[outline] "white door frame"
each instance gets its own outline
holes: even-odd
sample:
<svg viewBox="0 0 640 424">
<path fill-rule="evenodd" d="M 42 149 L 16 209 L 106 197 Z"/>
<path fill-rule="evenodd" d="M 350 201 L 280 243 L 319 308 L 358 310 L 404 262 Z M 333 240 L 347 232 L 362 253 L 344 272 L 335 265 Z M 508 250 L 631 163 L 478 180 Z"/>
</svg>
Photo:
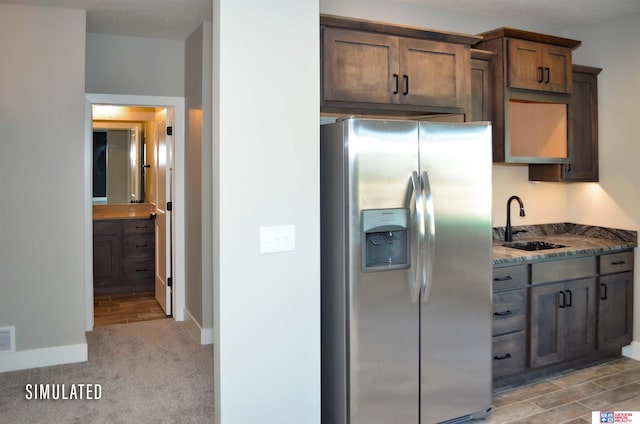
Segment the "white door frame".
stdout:
<svg viewBox="0 0 640 424">
<path fill-rule="evenodd" d="M 176 321 L 184 321 L 185 297 L 185 217 L 184 213 L 185 197 L 185 102 L 183 97 L 178 97 L 85 93 L 84 193 L 85 265 L 85 331 L 92 331 L 94 322 L 93 279 L 93 242 L 92 219 L 92 186 L 91 182 L 92 168 L 92 131 L 91 108 L 92 104 L 163 107 L 171 107 L 174 111 L 173 131 L 174 141 L 173 200 L 174 206 L 173 213 L 173 306 L 173 316 Z"/>
</svg>

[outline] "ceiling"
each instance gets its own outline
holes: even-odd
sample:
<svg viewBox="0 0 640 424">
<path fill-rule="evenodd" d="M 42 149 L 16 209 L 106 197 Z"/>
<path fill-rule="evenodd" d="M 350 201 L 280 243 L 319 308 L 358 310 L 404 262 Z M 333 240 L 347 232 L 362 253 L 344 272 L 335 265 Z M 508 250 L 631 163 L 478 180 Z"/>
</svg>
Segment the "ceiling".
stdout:
<svg viewBox="0 0 640 424">
<path fill-rule="evenodd" d="M 210 21 L 212 14 L 212 0 L 0 0 L 0 3 L 7 3 L 78 9 L 87 10 L 87 32 L 156 38 L 184 40 L 204 21 Z M 588 24 L 615 18 L 630 14 L 640 13 L 640 1 L 635 0 L 449 0 L 393 0 L 391 1 L 411 3 L 457 12 L 463 12 L 481 16 L 500 16 L 506 19 L 523 20 L 544 23 L 545 27 L 562 27 Z"/>
</svg>

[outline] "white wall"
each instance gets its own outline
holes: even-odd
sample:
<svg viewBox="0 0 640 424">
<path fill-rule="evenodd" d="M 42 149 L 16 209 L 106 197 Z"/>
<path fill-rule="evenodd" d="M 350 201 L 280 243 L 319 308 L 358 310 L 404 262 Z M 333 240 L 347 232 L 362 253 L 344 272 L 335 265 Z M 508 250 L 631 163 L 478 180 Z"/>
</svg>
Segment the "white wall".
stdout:
<svg viewBox="0 0 640 424">
<path fill-rule="evenodd" d="M 165 96 L 180 97 L 184 96 L 184 57 L 185 45 L 184 41 L 159 39 L 88 33 L 86 37 L 86 92 L 92 93 Z"/>
<path fill-rule="evenodd" d="M 319 199 L 319 29 L 317 1 L 277 0 L 266 3 L 261 0 L 214 0 L 213 82 L 214 228 L 214 343 L 216 410 L 216 423 L 316 424 L 320 422 Z M 295 251 L 266 254 L 259 253 L 259 230 L 261 226 L 295 225 Z"/>
<path fill-rule="evenodd" d="M 1 194 L 0 247 L 0 326 L 15 326 L 17 353 L 0 353 L 0 371 L 85 360 L 87 355 L 84 327 L 84 217 L 84 151 L 84 106 L 85 16 L 84 11 L 0 4 L 0 70 L 0 190 Z"/>
<path fill-rule="evenodd" d="M 212 337 L 213 295 L 213 285 L 211 261 L 212 253 L 212 243 L 211 186 L 212 182 L 211 167 L 211 49 L 212 30 L 210 23 L 204 23 L 186 40 L 185 65 L 185 95 L 187 132 L 186 137 L 185 201 L 186 227 L 186 296 L 185 301 L 188 314 L 194 321 L 199 332 L 197 336 L 203 343 Z"/>
</svg>

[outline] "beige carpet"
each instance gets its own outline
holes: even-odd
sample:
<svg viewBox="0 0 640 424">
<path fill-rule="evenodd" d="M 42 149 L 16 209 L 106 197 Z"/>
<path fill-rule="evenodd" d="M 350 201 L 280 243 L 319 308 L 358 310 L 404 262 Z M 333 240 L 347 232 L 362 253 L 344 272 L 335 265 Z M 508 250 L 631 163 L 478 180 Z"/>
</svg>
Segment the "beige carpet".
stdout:
<svg viewBox="0 0 640 424">
<path fill-rule="evenodd" d="M 176 322 L 172 319 L 159 320 L 98 327 L 87 335 L 89 347 L 89 361 L 85 363 L 64 365 L 4 373 L 0 373 L 0 423 L 30 423 L 212 423 L 214 419 L 213 366 L 213 349 L 211 345 L 202 346 L 190 336 L 184 323 Z M 35 385 L 49 384 L 52 394 L 54 385 L 59 388 L 64 384 L 67 397 L 72 397 L 72 384 L 79 396 L 80 384 L 99 384 L 101 388 L 101 399 L 42 400 L 26 399 L 35 395 L 35 386 L 27 392 L 27 384 Z"/>
</svg>

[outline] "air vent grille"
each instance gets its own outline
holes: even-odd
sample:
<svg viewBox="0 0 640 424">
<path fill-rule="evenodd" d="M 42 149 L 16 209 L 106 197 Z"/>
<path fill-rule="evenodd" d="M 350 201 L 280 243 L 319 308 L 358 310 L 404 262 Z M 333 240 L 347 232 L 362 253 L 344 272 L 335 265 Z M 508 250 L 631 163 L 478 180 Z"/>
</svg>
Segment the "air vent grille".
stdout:
<svg viewBox="0 0 640 424">
<path fill-rule="evenodd" d="M 0 352 L 11 352 L 15 351 L 15 327 L 0 327 Z"/>
</svg>

